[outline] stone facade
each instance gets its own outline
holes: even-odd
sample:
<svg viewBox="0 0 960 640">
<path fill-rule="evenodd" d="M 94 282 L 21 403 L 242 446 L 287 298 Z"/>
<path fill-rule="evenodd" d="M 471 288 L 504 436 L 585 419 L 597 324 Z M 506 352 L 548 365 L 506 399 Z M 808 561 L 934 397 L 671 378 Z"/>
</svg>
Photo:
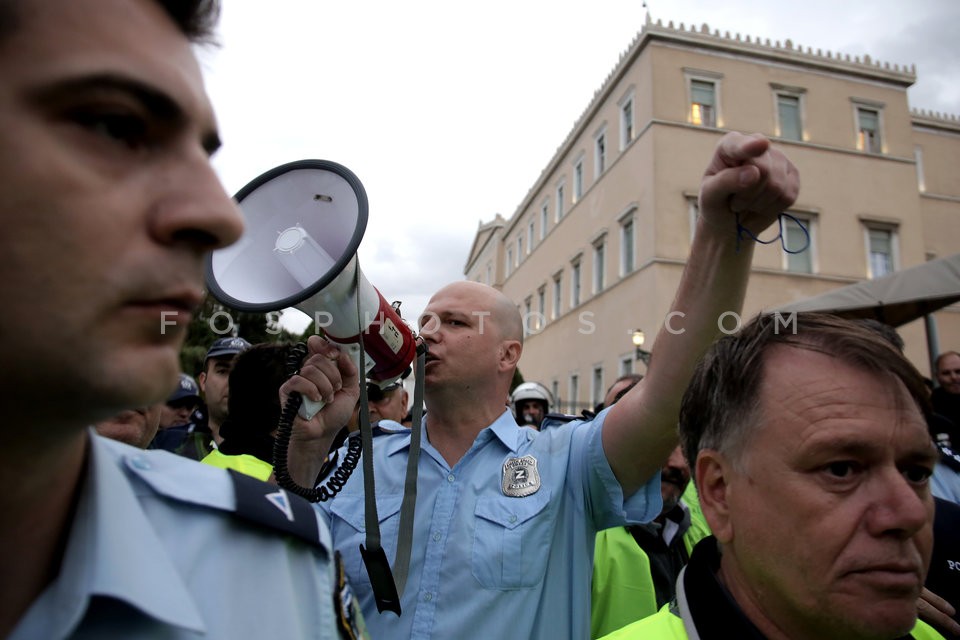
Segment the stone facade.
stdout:
<svg viewBox="0 0 960 640">
<path fill-rule="evenodd" d="M 524 378 L 544 383 L 560 398 L 562 411 L 575 412 L 592 406 L 620 373 L 645 370 L 630 339 L 635 329 L 643 329 L 648 350 L 667 315 L 690 246 L 700 177 L 718 139 L 727 131 L 759 132 L 775 140 L 801 170 L 801 197 L 785 218 L 783 234 L 787 250 L 802 249 L 809 232 L 810 244 L 802 253 L 788 253 L 780 240 L 757 248 L 743 317 L 847 284 L 960 251 L 960 125 L 957 117 L 909 109 L 907 91 L 916 79 L 916 68 L 746 37 L 647 20 L 512 216 L 481 224 L 463 270 L 468 279 L 495 285 L 517 302 L 529 329 L 520 366 Z M 899 328 L 909 356 L 923 373 L 930 372 L 923 320 Z M 960 307 L 954 306 L 934 314 L 941 350 L 960 348 Z"/>
</svg>

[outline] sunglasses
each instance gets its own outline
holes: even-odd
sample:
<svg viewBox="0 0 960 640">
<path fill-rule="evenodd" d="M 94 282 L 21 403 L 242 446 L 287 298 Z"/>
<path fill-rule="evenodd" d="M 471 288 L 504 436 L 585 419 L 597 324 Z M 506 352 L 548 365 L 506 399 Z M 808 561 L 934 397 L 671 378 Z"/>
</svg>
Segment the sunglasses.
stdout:
<svg viewBox="0 0 960 640">
<path fill-rule="evenodd" d="M 367 383 L 367 396 L 369 402 L 377 403 L 382 401 L 386 398 L 388 394 L 398 389 L 401 385 L 398 381 L 383 388 L 376 384 L 371 383 Z"/>
<path fill-rule="evenodd" d="M 184 409 L 188 409 L 192 411 L 199 407 L 199 402 L 196 400 L 192 400 L 189 399 L 185 400 L 179 400 L 167 403 L 167 406 L 175 410 Z"/>
</svg>

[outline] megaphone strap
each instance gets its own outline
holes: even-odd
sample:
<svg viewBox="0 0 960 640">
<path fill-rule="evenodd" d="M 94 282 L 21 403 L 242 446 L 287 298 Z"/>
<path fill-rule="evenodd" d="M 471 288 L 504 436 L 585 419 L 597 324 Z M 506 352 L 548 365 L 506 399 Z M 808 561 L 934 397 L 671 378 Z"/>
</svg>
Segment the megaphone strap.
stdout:
<svg viewBox="0 0 960 640">
<path fill-rule="evenodd" d="M 375 485 L 372 450 L 372 428 L 369 420 L 368 399 L 366 385 L 360 384 L 360 398 L 359 427 L 363 451 L 362 458 L 364 479 L 366 547 L 371 553 L 381 548 L 379 522 L 375 497 Z M 359 355 L 360 371 L 365 371 L 366 359 L 361 331 Z"/>
<path fill-rule="evenodd" d="M 423 400 L 423 382 L 427 345 L 421 338 L 417 345 L 415 388 L 411 428 L 411 441 L 405 479 L 404 495 L 401 505 L 397 546 L 394 564 L 394 575 L 397 592 L 402 595 L 407 580 L 412 542 L 413 519 L 417 494 L 418 464 L 421 447 L 422 414 Z"/>
<path fill-rule="evenodd" d="M 404 495 L 401 506 L 397 547 L 393 573 L 381 545 L 379 522 L 376 503 L 372 447 L 372 430 L 369 420 L 368 402 L 366 385 L 360 385 L 360 429 L 363 448 L 366 544 L 361 546 L 361 554 L 370 579 L 378 611 L 390 610 L 401 616 L 400 600 L 406 583 L 412 546 L 412 536 L 417 490 L 418 464 L 421 446 L 423 387 L 426 347 L 425 341 L 418 340 L 416 351 L 416 383 L 414 395 L 413 421 L 411 425 L 411 442 L 405 478 Z M 360 371 L 366 370 L 362 330 L 359 335 L 360 345 Z M 358 318 L 360 313 L 358 296 Z"/>
<path fill-rule="evenodd" d="M 372 429 L 369 419 L 368 399 L 366 385 L 360 384 L 360 401 L 359 424 L 363 453 L 362 458 L 364 473 L 365 526 L 366 533 L 365 544 L 360 546 L 361 555 L 369 577 L 378 612 L 389 610 L 401 616 L 400 596 L 401 592 L 397 588 L 388 559 L 382 547 L 376 501 L 372 445 Z M 366 355 L 362 329 L 358 334 L 360 372 L 366 372 Z M 356 296 L 357 302 L 357 318 L 361 318 L 360 296 Z M 360 286 L 359 278 L 360 271 L 359 266 L 356 270 L 357 288 Z"/>
</svg>

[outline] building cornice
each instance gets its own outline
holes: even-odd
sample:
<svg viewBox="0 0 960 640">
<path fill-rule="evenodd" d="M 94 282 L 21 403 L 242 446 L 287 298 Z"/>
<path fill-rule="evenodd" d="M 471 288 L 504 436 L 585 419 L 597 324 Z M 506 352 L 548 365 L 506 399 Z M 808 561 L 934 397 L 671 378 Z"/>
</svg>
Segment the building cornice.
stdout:
<svg viewBox="0 0 960 640">
<path fill-rule="evenodd" d="M 911 109 L 911 123 L 915 129 L 931 129 L 936 133 L 948 132 L 951 133 L 960 133 L 960 116 L 919 109 Z"/>
<path fill-rule="evenodd" d="M 490 241 L 497 235 L 496 230 L 503 227 L 506 221 L 498 212 L 493 220 L 487 223 L 479 222 L 478 229 L 475 234 L 474 241 L 468 254 L 468 258 L 465 265 L 464 273 L 468 273 L 474 265 L 477 258 L 482 255 Z M 483 242 L 479 241 L 483 236 Z"/>
<path fill-rule="evenodd" d="M 595 113 L 606 101 L 618 82 L 647 46 L 654 42 L 701 48 L 758 59 L 861 78 L 870 81 L 891 84 L 905 90 L 916 81 L 916 67 L 873 60 L 869 55 L 857 56 L 796 45 L 789 38 L 783 42 L 745 36 L 712 30 L 705 22 L 698 28 L 692 25 L 688 28 L 681 22 L 676 28 L 671 20 L 665 26 L 661 20 L 653 21 L 648 14 L 644 25 L 620 56 L 616 64 L 594 93 L 593 97 L 530 189 L 517 207 L 506 226 L 509 233 L 521 213 L 527 208 L 566 155 L 573 142 L 581 135 Z"/>
</svg>

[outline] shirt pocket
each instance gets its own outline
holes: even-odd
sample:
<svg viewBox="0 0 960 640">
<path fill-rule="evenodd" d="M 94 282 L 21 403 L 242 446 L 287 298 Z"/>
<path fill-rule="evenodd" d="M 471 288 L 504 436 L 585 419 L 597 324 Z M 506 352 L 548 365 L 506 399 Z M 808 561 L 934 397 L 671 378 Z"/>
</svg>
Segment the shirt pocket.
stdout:
<svg viewBox="0 0 960 640">
<path fill-rule="evenodd" d="M 478 498 L 475 513 L 475 525 L 472 556 L 472 573 L 483 587 L 493 589 L 523 589 L 533 587 L 541 582 L 545 572 L 554 522 L 554 509 L 548 509 L 551 495 L 549 490 L 541 490 L 535 494 L 521 498 L 501 496 L 483 496 Z"/>
<path fill-rule="evenodd" d="M 341 494 L 332 500 L 330 510 L 332 515 L 331 524 L 332 534 L 336 549 L 340 551 L 345 572 L 352 586 L 358 593 L 371 591 L 370 581 L 358 549 L 361 543 L 366 549 L 365 502 L 363 496 L 345 496 Z M 392 564 L 395 556 L 402 496 L 379 496 L 376 500 L 381 543 L 387 558 Z"/>
</svg>

